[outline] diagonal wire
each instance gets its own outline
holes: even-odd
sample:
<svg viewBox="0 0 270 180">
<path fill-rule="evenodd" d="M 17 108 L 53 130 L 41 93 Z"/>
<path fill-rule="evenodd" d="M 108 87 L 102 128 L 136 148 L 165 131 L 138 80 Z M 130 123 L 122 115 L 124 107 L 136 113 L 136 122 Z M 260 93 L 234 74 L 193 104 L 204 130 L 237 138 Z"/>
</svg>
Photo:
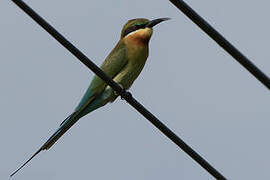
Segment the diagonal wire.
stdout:
<svg viewBox="0 0 270 180">
<path fill-rule="evenodd" d="M 245 56 L 237 49 L 207 22 L 198 14 L 187 4 L 182 0 L 170 0 L 171 4 L 172 3 L 188 17 L 197 25 L 217 43 L 225 50 L 236 60 L 244 67 L 256 78 L 270 90 L 270 80 L 268 76 L 266 75 L 258 68 Z"/>
<path fill-rule="evenodd" d="M 124 98 L 126 101 L 138 111 L 155 126 L 165 135 L 171 140 L 194 160 L 198 163 L 207 171 L 213 176 L 217 179 L 227 179 L 213 167 L 202 157 L 189 146 L 173 132 L 167 127 L 157 118 L 142 105 L 138 101 L 132 97 L 131 93 L 128 92 L 123 89 L 116 83 L 110 78 L 97 66 L 87 57 L 78 49 L 73 45 L 58 32 L 49 24 L 24 2 L 20 0 L 11 0 L 16 4 L 35 21 L 41 26 L 59 42 L 75 56 L 85 65 L 90 69 L 97 75 L 102 79 Z"/>
</svg>

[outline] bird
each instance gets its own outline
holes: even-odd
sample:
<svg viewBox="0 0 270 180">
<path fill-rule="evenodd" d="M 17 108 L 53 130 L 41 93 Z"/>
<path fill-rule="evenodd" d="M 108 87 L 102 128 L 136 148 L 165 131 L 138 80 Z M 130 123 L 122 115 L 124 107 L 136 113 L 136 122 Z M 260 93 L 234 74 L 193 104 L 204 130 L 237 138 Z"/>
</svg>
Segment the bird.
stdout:
<svg viewBox="0 0 270 180">
<path fill-rule="evenodd" d="M 116 45 L 107 57 L 100 67 L 104 72 L 125 90 L 129 89 L 141 72 L 145 64 L 149 54 L 149 41 L 153 33 L 153 27 L 161 22 L 171 19 L 169 18 L 161 18 L 150 20 L 143 18 L 135 18 L 127 21 L 121 31 L 120 39 Z M 95 74 L 89 86 L 78 105 L 75 109 L 73 113 L 62 122 L 59 127 L 39 149 L 23 164 L 9 176 L 12 177 L 21 169 L 38 154 L 42 151 L 50 149 L 64 133 L 72 127 L 80 118 L 110 102 L 114 102 L 119 95 L 99 77 Z"/>
</svg>

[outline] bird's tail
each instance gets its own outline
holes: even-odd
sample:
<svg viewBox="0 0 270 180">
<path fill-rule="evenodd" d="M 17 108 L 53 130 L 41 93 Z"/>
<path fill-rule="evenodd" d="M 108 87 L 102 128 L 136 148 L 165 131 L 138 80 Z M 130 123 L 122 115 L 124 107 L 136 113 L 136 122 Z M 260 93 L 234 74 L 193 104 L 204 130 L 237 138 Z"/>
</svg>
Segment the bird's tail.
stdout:
<svg viewBox="0 0 270 180">
<path fill-rule="evenodd" d="M 74 112 L 74 113 L 67 117 L 60 125 L 60 126 L 48 140 L 42 145 L 41 150 L 48 150 L 62 135 L 76 123 L 79 119 L 76 112 Z"/>
<path fill-rule="evenodd" d="M 63 121 L 60 125 L 60 126 L 50 138 L 40 147 L 38 151 L 37 151 L 23 164 L 15 171 L 9 176 L 12 177 L 14 175 L 22 168 L 32 159 L 43 150 L 48 150 L 63 134 L 69 129 L 79 120 L 78 113 L 79 112 L 74 112 Z"/>
</svg>

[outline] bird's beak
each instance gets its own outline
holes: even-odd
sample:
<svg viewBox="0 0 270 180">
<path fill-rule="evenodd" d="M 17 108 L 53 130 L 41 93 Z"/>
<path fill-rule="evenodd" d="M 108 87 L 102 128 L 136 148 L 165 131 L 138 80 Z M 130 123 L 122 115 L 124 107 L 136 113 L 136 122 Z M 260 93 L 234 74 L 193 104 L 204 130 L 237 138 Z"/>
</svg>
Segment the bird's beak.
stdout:
<svg viewBox="0 0 270 180">
<path fill-rule="evenodd" d="M 147 27 L 151 28 L 158 24 L 162 22 L 171 19 L 169 18 L 157 18 L 159 19 L 155 19 L 151 21 L 150 21 L 146 24 L 146 28 Z"/>
</svg>

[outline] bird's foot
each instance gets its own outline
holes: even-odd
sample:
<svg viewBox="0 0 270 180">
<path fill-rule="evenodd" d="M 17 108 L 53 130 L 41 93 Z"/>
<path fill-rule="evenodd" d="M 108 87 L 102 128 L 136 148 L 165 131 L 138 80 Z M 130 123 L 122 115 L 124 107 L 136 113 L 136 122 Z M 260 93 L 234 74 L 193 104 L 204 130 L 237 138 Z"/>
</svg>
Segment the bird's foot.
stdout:
<svg viewBox="0 0 270 180">
<path fill-rule="evenodd" d="M 125 91 L 125 89 L 119 82 L 118 85 L 123 89 L 121 90 Z M 115 96 L 119 96 L 120 94 L 116 91 L 114 91 Z"/>
<path fill-rule="evenodd" d="M 119 85 L 122 89 L 122 93 L 119 94 L 118 92 L 114 91 L 114 93 L 117 97 L 118 96 L 120 95 L 122 100 L 126 98 L 130 97 L 133 95 L 131 93 L 126 90 L 128 89 L 125 89 L 119 82 Z"/>
<path fill-rule="evenodd" d="M 126 99 L 126 101 L 129 97 L 129 100 L 132 96 L 132 95 L 129 91 L 125 91 L 123 95 L 121 95 L 121 99 L 123 100 Z"/>
</svg>

